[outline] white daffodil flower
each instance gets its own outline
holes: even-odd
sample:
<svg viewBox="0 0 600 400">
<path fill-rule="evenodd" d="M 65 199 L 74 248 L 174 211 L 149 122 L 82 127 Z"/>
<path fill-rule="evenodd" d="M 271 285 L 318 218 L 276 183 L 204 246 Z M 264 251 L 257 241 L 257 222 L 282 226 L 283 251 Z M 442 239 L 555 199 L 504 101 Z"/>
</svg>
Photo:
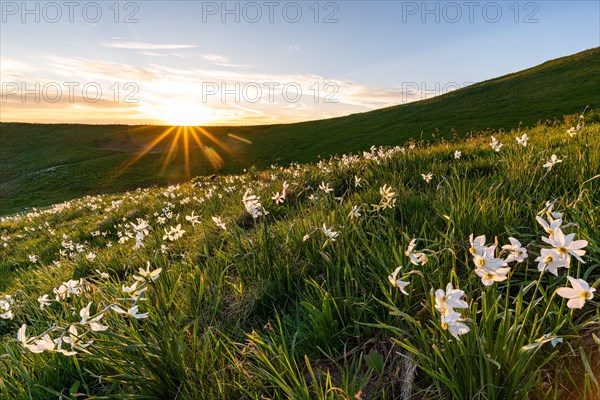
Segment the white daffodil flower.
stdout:
<svg viewBox="0 0 600 400">
<path fill-rule="evenodd" d="M 566 287 L 559 288 L 555 291 L 558 295 L 566 299 L 569 299 L 567 303 L 567 307 L 574 309 L 578 309 L 582 308 L 587 300 L 591 300 L 594 296 L 595 288 L 590 288 L 589 284 L 585 280 L 579 279 L 574 278 L 568 275 L 567 278 L 571 284 L 572 288 Z"/>
<path fill-rule="evenodd" d="M 403 294 L 408 295 L 410 294 L 405 290 L 405 287 L 409 285 L 411 283 L 397 279 L 398 274 L 402 268 L 402 266 L 398 266 L 388 277 L 388 279 L 392 285 L 398 287 Z"/>
</svg>

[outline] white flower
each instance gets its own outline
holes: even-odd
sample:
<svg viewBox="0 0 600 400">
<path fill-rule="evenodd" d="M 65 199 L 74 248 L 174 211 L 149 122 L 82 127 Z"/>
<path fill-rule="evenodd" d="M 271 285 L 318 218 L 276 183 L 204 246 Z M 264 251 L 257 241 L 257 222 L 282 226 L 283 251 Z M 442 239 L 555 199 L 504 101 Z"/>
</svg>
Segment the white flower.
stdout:
<svg viewBox="0 0 600 400">
<path fill-rule="evenodd" d="M 86 256 L 86 257 L 88 260 L 93 261 L 96 257 L 95 253 L 91 252 L 89 252 Z"/>
<path fill-rule="evenodd" d="M 383 209 L 393 208 L 395 204 L 396 200 L 396 193 L 386 184 L 379 190 L 381 197 L 380 204 L 375 207 Z"/>
<path fill-rule="evenodd" d="M 569 263 L 566 257 L 562 257 L 562 255 L 555 249 L 541 249 L 540 256 L 535 259 L 538 263 L 538 271 L 543 272 L 541 271 L 547 270 L 555 276 L 559 275 L 557 269 L 561 267 L 569 267 Z"/>
<path fill-rule="evenodd" d="M 220 217 L 213 216 L 212 219 L 215 224 L 219 227 L 224 230 L 227 230 L 227 228 L 225 224 L 221 219 Z"/>
<path fill-rule="evenodd" d="M 561 218 L 557 219 L 551 219 L 551 216 L 550 218 L 550 222 L 549 222 L 545 220 L 541 217 L 540 216 L 536 216 L 536 221 L 539 223 L 549 236 L 552 236 L 555 229 L 561 227 L 562 223 L 563 222 Z"/>
<path fill-rule="evenodd" d="M 560 163 L 563 161 L 559 159 L 558 159 L 556 155 L 554 154 L 552 154 L 551 158 L 542 166 L 546 168 L 550 171 L 555 164 Z"/>
<path fill-rule="evenodd" d="M 361 217 L 360 206 L 353 205 L 351 210 L 349 214 L 349 216 L 351 220 L 356 219 Z"/>
<path fill-rule="evenodd" d="M 554 247 L 561 256 L 567 259 L 567 264 L 570 264 L 570 255 L 574 256 L 580 263 L 585 263 L 581 257 L 587 252 L 581 249 L 589 244 L 586 240 L 574 240 L 575 234 L 573 233 L 565 235 L 559 227 L 553 229 L 553 234 L 548 238 L 543 237 L 542 240 Z"/>
<path fill-rule="evenodd" d="M 448 283 L 445 291 L 441 289 L 436 290 L 435 295 L 435 308 L 443 315 L 449 314 L 454 312 L 454 308 L 468 308 L 468 304 L 460 298 L 465 295 L 464 291 L 458 289 L 454 289 L 452 283 Z"/>
<path fill-rule="evenodd" d="M 37 263 L 38 261 L 38 259 L 36 255 L 29 255 L 28 258 L 29 256 L 29 261 L 32 263 Z"/>
<path fill-rule="evenodd" d="M 44 295 L 37 298 L 39 299 L 37 299 L 40 304 L 40 309 L 43 310 L 45 306 L 50 306 L 51 304 L 49 300 L 50 300 L 47 294 Z"/>
<path fill-rule="evenodd" d="M 472 255 L 476 255 L 483 256 L 484 253 L 486 248 L 485 245 L 486 238 L 484 234 L 475 238 L 473 238 L 473 234 L 472 233 L 469 237 L 470 245 L 469 251 Z"/>
<path fill-rule="evenodd" d="M 527 143 L 529 139 L 527 134 L 523 134 L 520 138 L 518 137 L 516 137 L 516 139 L 517 143 L 523 146 L 523 147 L 527 147 Z"/>
<path fill-rule="evenodd" d="M 594 296 L 595 288 L 590 288 L 589 284 L 585 281 L 581 279 L 577 279 L 567 275 L 567 279 L 570 281 L 572 288 L 566 287 L 558 288 L 556 291 L 557 294 L 562 297 L 568 299 L 567 306 L 572 309 L 578 309 L 582 308 L 587 300 L 591 300 Z"/>
<path fill-rule="evenodd" d="M 247 190 L 243 197 L 242 201 L 245 207 L 247 212 L 255 219 L 259 217 L 259 216 L 263 216 L 269 214 L 268 211 L 265 210 L 260 202 L 260 197 L 251 194 L 249 190 Z"/>
<path fill-rule="evenodd" d="M 515 261 L 519 263 L 523 262 L 528 256 L 526 248 L 521 246 L 521 243 L 516 239 L 512 237 L 509 237 L 510 245 L 506 245 L 502 246 L 502 249 L 510 252 L 508 256 L 505 261 L 508 263 Z"/>
<path fill-rule="evenodd" d="M 322 228 L 323 232 L 328 238 L 328 240 L 335 241 L 339 233 L 327 228 L 325 223 L 324 223 Z"/>
<path fill-rule="evenodd" d="M 454 158 L 456 159 L 460 159 L 462 155 L 462 152 L 460 150 L 456 150 L 454 153 Z"/>
<path fill-rule="evenodd" d="M 397 286 L 403 294 L 408 295 L 410 293 L 406 292 L 405 287 L 409 285 L 411 283 L 397 279 L 397 276 L 399 272 L 402 268 L 402 266 L 398 266 L 388 277 L 388 279 L 392 285 Z"/>
<path fill-rule="evenodd" d="M 154 281 L 158 278 L 160 273 L 162 270 L 162 268 L 159 268 L 152 271 L 150 271 L 150 263 L 148 260 L 146 270 L 139 268 L 139 276 L 137 275 L 133 275 L 133 278 L 138 281 L 143 282 L 147 282 Z"/>
<path fill-rule="evenodd" d="M 499 282 L 503 281 L 507 279 L 507 275 L 510 271 L 510 268 L 498 268 L 494 270 L 490 270 L 482 268 L 476 268 L 475 273 L 482 279 L 482 283 L 486 286 L 492 286 L 495 282 Z"/>
<path fill-rule="evenodd" d="M 424 265 L 427 263 L 428 259 L 427 255 L 425 253 L 421 252 L 415 252 L 414 249 L 416 246 L 416 239 L 412 239 L 409 244 L 407 250 L 405 251 L 405 255 L 409 258 L 411 263 L 415 265 Z"/>
<path fill-rule="evenodd" d="M 285 192 L 282 191 L 282 193 L 277 192 L 270 198 L 277 204 L 282 204 L 285 200 Z"/>
<path fill-rule="evenodd" d="M 502 267 L 507 266 L 507 262 L 499 258 L 496 258 L 494 254 L 496 246 L 495 245 L 487 247 L 484 247 L 482 254 L 475 254 L 473 257 L 473 261 L 477 269 L 484 269 L 488 271 L 495 271 Z"/>
<path fill-rule="evenodd" d="M 134 318 L 139 319 L 147 318 L 147 317 L 149 313 L 138 313 L 138 305 L 135 305 L 130 308 L 126 311 L 125 311 L 118 306 L 113 304 L 112 308 L 114 311 L 120 314 L 126 314 Z"/>
<path fill-rule="evenodd" d="M 450 312 L 452 313 L 443 314 L 441 317 L 441 325 L 444 330 L 448 330 L 455 338 L 460 340 L 459 335 L 465 334 L 469 332 L 470 328 L 462 322 L 460 318 L 460 314 L 456 312 Z"/>
<path fill-rule="evenodd" d="M 361 183 L 363 179 L 355 175 L 354 178 L 354 183 L 355 187 L 362 187 L 362 185 Z"/>
<path fill-rule="evenodd" d="M 144 235 L 148 235 L 149 224 L 145 221 L 139 218 L 137 220 L 138 224 L 137 225 L 131 221 L 130 224 L 135 231 L 143 233 Z"/>
<path fill-rule="evenodd" d="M 494 136 L 490 136 L 492 140 L 490 144 L 493 149 L 497 152 L 499 152 L 503 144 L 498 141 Z"/>
<path fill-rule="evenodd" d="M 434 175 L 430 172 L 426 174 L 421 174 L 422 178 L 428 183 L 432 180 L 433 176 Z"/>
<path fill-rule="evenodd" d="M 171 241 L 175 241 L 182 237 L 183 235 L 186 231 L 181 229 L 181 224 L 179 224 L 175 227 L 170 227 L 170 230 L 168 231 L 164 228 L 165 235 L 163 236 L 163 240 L 167 239 Z"/>
<path fill-rule="evenodd" d="M 310 236 L 311 235 L 307 234 L 303 236 L 303 241 L 307 241 L 310 237 Z"/>
<path fill-rule="evenodd" d="M 97 268 L 95 271 L 102 279 L 108 279 L 110 277 L 108 273 L 99 271 Z"/>
<path fill-rule="evenodd" d="M 325 193 L 329 193 L 333 191 L 333 190 L 329 185 L 329 183 L 323 182 L 319 185 L 319 189 L 320 189 Z"/>
<path fill-rule="evenodd" d="M 185 219 L 192 224 L 192 227 L 196 226 L 194 225 L 200 222 L 198 220 L 199 216 L 194 215 L 194 211 L 192 211 L 191 215 L 185 216 Z"/>
</svg>

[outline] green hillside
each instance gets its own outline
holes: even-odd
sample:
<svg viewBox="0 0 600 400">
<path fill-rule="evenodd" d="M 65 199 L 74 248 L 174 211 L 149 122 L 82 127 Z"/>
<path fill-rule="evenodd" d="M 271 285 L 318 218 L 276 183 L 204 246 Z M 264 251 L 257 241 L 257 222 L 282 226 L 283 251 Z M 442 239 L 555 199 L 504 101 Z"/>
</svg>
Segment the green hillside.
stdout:
<svg viewBox="0 0 600 400">
<path fill-rule="evenodd" d="M 563 115 L 580 111 L 587 105 L 596 108 L 600 105 L 600 47 L 551 61 L 536 67 L 473 85 L 432 99 L 339 118 L 283 125 L 240 127 L 207 127 L 212 139 L 200 134 L 201 141 L 217 152 L 223 164 L 215 169 L 214 164 L 189 137 L 189 176 L 208 175 L 218 170 L 224 173 L 239 172 L 251 166 L 266 167 L 273 163 L 310 162 L 332 154 L 363 150 L 373 145 L 394 145 L 404 143 L 411 138 L 433 140 L 464 135 L 473 130 L 504 129 L 533 125 L 539 120 L 559 118 Z M 6 214 L 34 206 L 42 206 L 88 194 L 114 192 L 145 186 L 184 181 L 186 176 L 183 134 L 179 137 L 167 167 L 162 168 L 175 132 L 133 165 L 128 164 L 167 127 L 107 126 L 2 123 L 0 155 L 0 214 Z"/>
<path fill-rule="evenodd" d="M 566 131 L 581 121 L 578 115 L 568 117 L 566 123 L 540 125 L 518 132 L 496 134 L 495 152 L 488 132 L 441 143 L 388 147 L 311 164 L 297 164 L 160 188 L 141 189 L 124 194 L 89 196 L 40 211 L 0 219 L 0 399 L 81 399 L 418 400 L 595 400 L 600 398 L 600 164 L 600 120 L 586 115 L 584 127 L 570 136 Z"/>
</svg>

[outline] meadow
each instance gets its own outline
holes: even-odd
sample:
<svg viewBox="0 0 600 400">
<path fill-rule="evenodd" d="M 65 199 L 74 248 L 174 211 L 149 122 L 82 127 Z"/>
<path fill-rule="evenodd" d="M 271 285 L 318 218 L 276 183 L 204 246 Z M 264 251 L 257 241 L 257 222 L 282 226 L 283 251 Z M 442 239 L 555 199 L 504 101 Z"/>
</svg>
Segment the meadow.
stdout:
<svg viewBox="0 0 600 400">
<path fill-rule="evenodd" d="M 254 169 L 241 174 L 201 177 L 169 187 L 143 188 L 124 193 L 89 196 L 0 219 L 0 396 L 7 399 L 86 398 L 111 399 L 598 399 L 600 395 L 600 312 L 597 289 L 600 282 L 600 113 L 593 107 L 584 113 L 538 123 L 528 129 L 487 130 L 437 141 L 413 140 L 401 146 L 377 147 L 312 163 Z"/>
</svg>

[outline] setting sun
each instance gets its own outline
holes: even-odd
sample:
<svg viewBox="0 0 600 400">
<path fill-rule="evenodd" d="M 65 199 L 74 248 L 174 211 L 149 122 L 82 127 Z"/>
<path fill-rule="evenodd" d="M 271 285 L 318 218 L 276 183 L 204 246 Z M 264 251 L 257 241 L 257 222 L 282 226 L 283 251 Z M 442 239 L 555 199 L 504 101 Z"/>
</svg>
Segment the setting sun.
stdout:
<svg viewBox="0 0 600 400">
<path fill-rule="evenodd" d="M 199 126 L 207 123 L 212 119 L 210 109 L 200 105 L 190 102 L 185 102 L 176 102 L 168 103 L 160 107 L 158 111 L 157 116 L 167 124 L 177 126 Z"/>
</svg>

